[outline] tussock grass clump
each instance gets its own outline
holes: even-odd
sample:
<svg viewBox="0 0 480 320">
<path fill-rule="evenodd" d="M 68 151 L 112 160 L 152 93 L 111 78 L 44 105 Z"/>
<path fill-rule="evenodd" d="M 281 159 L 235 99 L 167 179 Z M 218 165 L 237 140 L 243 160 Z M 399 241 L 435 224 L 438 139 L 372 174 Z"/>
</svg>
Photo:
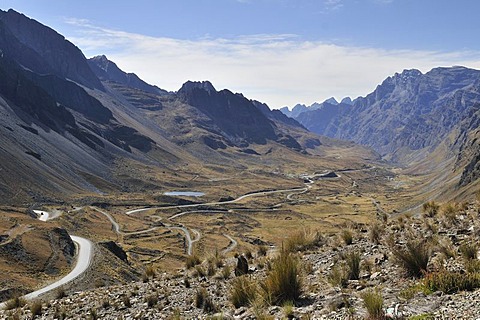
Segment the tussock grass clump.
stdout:
<svg viewBox="0 0 480 320">
<path fill-rule="evenodd" d="M 251 279 L 248 276 L 244 275 L 233 279 L 230 290 L 230 295 L 229 299 L 233 305 L 237 308 L 244 306 L 250 306 L 256 298 L 258 290 L 256 282 Z"/>
<path fill-rule="evenodd" d="M 345 230 L 342 230 L 341 237 L 346 245 L 349 245 L 353 243 L 353 235 L 351 231 L 347 229 L 343 229 Z"/>
<path fill-rule="evenodd" d="M 476 259 L 471 259 L 473 260 L 466 260 L 464 263 L 465 271 L 466 269 L 467 273 L 480 273 L 480 260 Z"/>
<path fill-rule="evenodd" d="M 319 232 L 314 232 L 307 228 L 306 229 L 300 230 L 292 234 L 286 241 L 284 247 L 285 250 L 290 252 L 303 251 L 309 250 L 314 248 L 322 244 L 323 238 Z"/>
<path fill-rule="evenodd" d="M 427 271 L 427 267 L 429 260 L 431 256 L 431 252 L 427 244 L 423 241 L 408 241 L 404 249 L 400 248 L 394 248 L 393 252 L 396 260 L 403 268 L 409 277 L 419 278 L 423 276 Z"/>
<path fill-rule="evenodd" d="M 261 245 L 261 247 L 260 245 L 257 252 L 257 256 L 266 256 L 268 249 L 265 245 Z"/>
<path fill-rule="evenodd" d="M 231 273 L 232 270 L 230 266 L 226 265 L 225 265 L 222 270 L 221 275 L 224 280 L 226 280 L 230 277 Z"/>
<path fill-rule="evenodd" d="M 478 251 L 478 247 L 477 243 L 465 243 L 461 245 L 460 244 L 459 250 L 463 257 L 467 260 L 472 260 L 477 259 Z"/>
<path fill-rule="evenodd" d="M 446 203 L 442 208 L 442 214 L 447 221 L 451 223 L 454 223 L 456 220 L 457 215 L 459 211 L 459 207 L 458 204 L 452 203 Z"/>
<path fill-rule="evenodd" d="M 188 256 L 186 260 L 186 265 L 187 269 L 189 269 L 196 266 L 197 264 L 198 266 L 201 262 L 200 258 L 195 254 Z"/>
<path fill-rule="evenodd" d="M 342 287 L 340 288 L 346 287 L 346 286 L 348 282 L 348 275 L 345 269 L 341 266 L 335 265 L 331 270 L 327 278 L 328 282 L 333 286 Z"/>
<path fill-rule="evenodd" d="M 347 276 L 349 280 L 358 280 L 360 276 L 360 260 L 361 262 L 360 254 L 355 252 L 350 252 L 345 255 L 345 259 L 348 272 Z"/>
<path fill-rule="evenodd" d="M 151 308 L 155 306 L 158 302 L 158 298 L 157 295 L 153 294 L 152 295 L 148 295 L 145 299 L 145 302 L 147 302 L 148 307 Z"/>
<path fill-rule="evenodd" d="M 267 275 L 267 277 L 261 285 L 264 293 L 264 300 L 268 303 L 274 305 L 281 305 L 287 301 L 292 301 L 294 302 L 298 300 L 303 291 L 303 282 L 300 274 L 301 268 L 299 258 L 287 251 L 282 250 L 279 256 L 272 261 L 271 271 Z"/>
<path fill-rule="evenodd" d="M 371 242 L 375 244 L 379 244 L 383 233 L 383 228 L 377 223 L 371 226 L 369 233 L 369 238 Z"/>
<path fill-rule="evenodd" d="M 200 265 L 196 265 L 195 268 L 196 275 L 199 277 L 206 277 L 207 275 L 207 273 L 204 268 Z"/>
<path fill-rule="evenodd" d="M 127 295 L 123 295 L 122 297 L 122 301 L 125 306 L 125 307 L 130 308 L 131 306 L 131 301 L 129 296 Z"/>
<path fill-rule="evenodd" d="M 58 299 L 62 299 L 62 298 L 66 297 L 66 292 L 64 288 L 65 287 L 59 287 L 55 292 L 55 298 Z"/>
<path fill-rule="evenodd" d="M 29 309 L 31 312 L 33 317 L 38 316 L 42 314 L 42 302 L 40 301 L 34 301 L 29 304 Z"/>
<path fill-rule="evenodd" d="M 156 274 L 156 270 L 152 265 L 148 265 L 145 270 L 145 272 L 144 272 L 146 277 L 150 278 L 154 278 Z"/>
<path fill-rule="evenodd" d="M 210 313 L 218 311 L 217 310 L 217 308 L 212 299 L 205 288 L 200 288 L 200 289 L 196 291 L 195 301 L 195 305 L 197 308 L 201 308 L 206 312 Z"/>
<path fill-rule="evenodd" d="M 480 273 L 466 273 L 452 272 L 444 270 L 442 271 L 427 274 L 422 283 L 429 291 L 433 292 L 440 291 L 449 294 L 454 293 L 460 291 L 471 291 L 480 288 Z"/>
<path fill-rule="evenodd" d="M 425 217 L 432 217 L 436 216 L 439 210 L 440 206 L 437 204 L 432 200 L 423 204 L 422 209 Z"/>
<path fill-rule="evenodd" d="M 200 288 L 200 289 L 196 291 L 195 300 L 195 306 L 198 308 L 202 308 L 206 299 L 208 295 L 208 293 L 206 289 L 204 288 Z"/>
<path fill-rule="evenodd" d="M 6 302 L 6 307 L 5 305 L 6 310 L 10 310 L 22 307 L 26 305 L 26 303 L 25 299 L 19 296 L 16 296 Z"/>
<path fill-rule="evenodd" d="M 370 290 L 371 291 L 364 292 L 361 296 L 363 300 L 363 306 L 367 309 L 368 315 L 368 319 L 375 320 L 380 320 L 385 319 L 385 315 L 383 309 L 383 299 L 382 295 L 378 292 Z"/>
</svg>

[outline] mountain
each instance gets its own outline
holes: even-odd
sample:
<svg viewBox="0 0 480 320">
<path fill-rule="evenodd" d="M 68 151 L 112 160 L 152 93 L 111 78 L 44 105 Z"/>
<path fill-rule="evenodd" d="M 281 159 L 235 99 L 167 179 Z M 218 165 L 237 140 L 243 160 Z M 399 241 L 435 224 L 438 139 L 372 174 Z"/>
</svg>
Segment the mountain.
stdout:
<svg viewBox="0 0 480 320">
<path fill-rule="evenodd" d="M 59 202 L 76 197 L 99 197 L 126 192 L 153 193 L 162 190 L 191 183 L 189 174 L 179 175 L 178 171 L 196 167 L 210 174 L 254 166 L 269 164 L 274 168 L 293 159 L 315 159 L 315 154 L 326 154 L 329 148 L 352 150 L 357 146 L 312 134 L 296 121 L 285 116 L 279 111 L 270 109 L 266 105 L 225 89 L 217 91 L 210 82 L 187 82 L 176 92 L 168 92 L 147 83 L 134 74 L 125 72 L 104 56 L 98 56 L 87 60 L 78 48 L 55 31 L 13 10 L 0 11 L 0 147 L 0 191 L 4 203 Z M 358 151 L 368 158 L 377 157 L 370 151 L 359 147 Z"/>
<path fill-rule="evenodd" d="M 150 93 L 160 95 L 169 93 L 168 92 L 155 86 L 149 84 L 139 78 L 136 74 L 132 73 L 127 73 L 123 71 L 113 62 L 107 59 L 106 55 L 101 55 L 88 59 L 88 63 L 92 70 L 98 78 L 102 81 L 112 81 L 120 83 L 132 88 L 135 88 Z"/>
<path fill-rule="evenodd" d="M 55 75 L 61 78 L 69 79 L 87 87 L 102 90 L 103 87 L 100 81 L 91 70 L 81 50 L 52 29 L 43 25 L 11 9 L 6 12 L 0 10 L 0 32 L 2 36 L 0 42 L 1 51 L 10 56 L 15 56 L 15 60 L 21 65 L 35 73 L 40 74 L 50 74 Z"/>
<path fill-rule="evenodd" d="M 372 147 L 385 158 L 404 165 L 410 165 L 423 161 L 442 162 L 438 159 L 449 159 L 458 158 L 456 168 L 465 167 L 460 184 L 471 182 L 478 178 L 478 144 L 474 137 L 478 131 L 478 123 L 475 119 L 480 101 L 480 71 L 461 67 L 436 68 L 424 74 L 417 70 L 405 70 L 386 79 L 371 93 L 364 97 L 357 98 L 351 103 L 341 103 L 337 105 L 324 104 L 319 108 L 310 108 L 294 118 L 311 131 L 334 138 L 349 140 Z M 443 150 L 441 156 L 434 150 L 446 144 L 448 151 Z M 436 159 L 432 159 L 432 154 L 437 155 Z"/>
</svg>

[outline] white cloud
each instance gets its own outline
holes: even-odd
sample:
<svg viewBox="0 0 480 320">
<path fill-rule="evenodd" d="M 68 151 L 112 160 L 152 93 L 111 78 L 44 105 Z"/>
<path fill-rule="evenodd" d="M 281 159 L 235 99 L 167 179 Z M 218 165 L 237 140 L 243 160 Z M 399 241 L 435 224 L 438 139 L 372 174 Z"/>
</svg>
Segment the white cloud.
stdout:
<svg viewBox="0 0 480 320">
<path fill-rule="evenodd" d="M 469 67 L 480 68 L 480 52 L 445 52 L 402 50 L 386 50 L 371 48 L 349 47 L 321 42 L 305 41 L 294 35 L 260 35 L 239 37 L 234 39 L 205 38 L 196 40 L 183 40 L 168 38 L 159 38 L 96 27 L 83 20 L 70 20 L 69 23 L 76 26 L 78 33 L 68 38 L 82 49 L 88 55 L 105 54 L 127 72 L 134 72 L 146 81 L 168 90 L 177 91 L 186 80 L 210 80 L 217 89 L 227 88 L 235 92 L 241 92 L 247 97 L 265 102 L 274 108 L 301 103 L 311 104 L 315 101 L 322 101 L 332 96 L 340 99 L 346 96 L 355 97 L 368 94 L 385 78 L 404 69 L 416 68 L 425 72 L 436 66 L 464 65 Z"/>
</svg>

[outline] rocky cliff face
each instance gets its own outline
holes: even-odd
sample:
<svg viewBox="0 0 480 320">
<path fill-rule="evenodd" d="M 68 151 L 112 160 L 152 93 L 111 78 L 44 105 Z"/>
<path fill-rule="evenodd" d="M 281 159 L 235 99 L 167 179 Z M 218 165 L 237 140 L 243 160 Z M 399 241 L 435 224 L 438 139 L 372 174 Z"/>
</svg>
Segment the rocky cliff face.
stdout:
<svg viewBox="0 0 480 320">
<path fill-rule="evenodd" d="M 451 68 L 436 68 L 425 74 L 417 70 L 406 70 L 386 79 L 369 95 L 356 99 L 352 104 L 342 103 L 335 105 L 325 103 L 323 107 L 314 110 L 310 109 L 298 115 L 296 119 L 310 130 L 323 135 L 348 140 L 372 147 L 388 159 L 405 163 L 406 159 L 412 159 L 411 155 L 417 151 L 434 149 L 463 121 L 468 118 L 473 108 L 480 100 L 480 71 L 459 67 Z"/>
<path fill-rule="evenodd" d="M 92 70 L 100 80 L 105 81 L 113 81 L 127 86 L 133 88 L 137 89 L 142 90 L 149 93 L 159 95 L 167 94 L 168 92 L 157 87 L 149 84 L 139 78 L 136 74 L 132 73 L 127 73 L 123 71 L 113 62 L 107 59 L 107 57 L 103 55 L 88 59 L 88 63 Z"/>
<path fill-rule="evenodd" d="M 296 142 L 294 138 L 279 131 L 273 119 L 289 122 L 265 106 L 258 108 L 259 103 L 252 102 L 239 93 L 235 94 L 228 90 L 217 91 L 210 82 L 206 81 L 202 82 L 192 82 L 190 81 L 185 83 L 177 93 L 178 98 L 201 111 L 211 119 L 222 133 L 226 139 L 230 140 L 231 144 L 246 147 L 250 143 L 265 144 L 269 140 L 278 142 L 288 147 L 300 150 L 301 146 Z M 298 126 L 298 124 L 292 122 L 292 124 Z"/>
<path fill-rule="evenodd" d="M 11 9 L 6 12 L 0 10 L 0 29 L 5 28 L 9 30 L 3 32 L 9 34 L 9 39 L 4 42 L 0 41 L 2 50 L 6 50 L 10 54 L 16 56 L 16 60 L 22 65 L 36 73 L 43 74 L 47 73 L 72 80 L 90 88 L 95 88 L 103 91 L 102 84 L 89 67 L 85 57 L 79 49 L 55 31 Z"/>
</svg>

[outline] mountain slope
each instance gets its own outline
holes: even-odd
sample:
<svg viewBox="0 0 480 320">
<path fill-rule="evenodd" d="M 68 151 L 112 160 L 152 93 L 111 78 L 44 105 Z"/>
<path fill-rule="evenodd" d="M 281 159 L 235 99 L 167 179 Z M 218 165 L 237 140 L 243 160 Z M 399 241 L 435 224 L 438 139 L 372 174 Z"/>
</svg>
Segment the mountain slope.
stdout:
<svg viewBox="0 0 480 320">
<path fill-rule="evenodd" d="M 12 10 L 0 12 L 0 149 L 0 190 L 3 202 L 14 204 L 21 202 L 60 202 L 82 197 L 106 197 L 124 193 L 156 194 L 167 188 L 192 184 L 191 177 L 197 176 L 200 171 L 207 175 L 245 170 L 250 167 L 262 168 L 262 172 L 270 172 L 284 165 L 293 166 L 292 161 L 320 161 L 313 154 L 329 155 L 329 149 L 336 156 L 342 150 L 357 151 L 370 160 L 377 157 L 370 151 L 351 144 L 320 137 L 309 132 L 297 122 L 286 117 L 278 111 L 272 111 L 265 105 L 226 90 L 217 91 L 209 82 L 186 82 L 177 93 L 169 93 L 121 70 L 116 64 L 101 56 L 87 60 L 79 49 L 53 30 Z"/>
<path fill-rule="evenodd" d="M 407 166 L 417 163 L 430 163 L 429 167 L 421 164 L 422 168 L 440 169 L 435 164 L 442 164 L 448 159 L 458 158 L 453 171 L 460 176 L 459 187 L 474 182 L 478 177 L 479 144 L 475 138 L 478 133 L 478 121 L 475 117 L 480 101 L 480 71 L 461 67 L 436 68 L 424 74 L 417 70 L 406 70 L 386 79 L 371 93 L 365 97 L 357 98 L 352 104 L 342 103 L 335 105 L 324 103 L 322 108 L 308 108 L 295 118 L 311 131 L 334 138 L 349 140 L 372 147 L 385 158 Z"/>
<path fill-rule="evenodd" d="M 118 68 L 118 66 L 112 61 L 108 60 L 106 56 L 102 55 L 103 56 L 98 56 L 88 59 L 88 63 L 92 70 L 100 80 L 105 81 L 113 81 L 127 86 L 133 88 L 145 91 L 149 93 L 158 95 L 167 94 L 168 92 L 157 87 L 149 84 L 139 78 L 136 74 L 132 73 L 127 73 Z"/>
</svg>

